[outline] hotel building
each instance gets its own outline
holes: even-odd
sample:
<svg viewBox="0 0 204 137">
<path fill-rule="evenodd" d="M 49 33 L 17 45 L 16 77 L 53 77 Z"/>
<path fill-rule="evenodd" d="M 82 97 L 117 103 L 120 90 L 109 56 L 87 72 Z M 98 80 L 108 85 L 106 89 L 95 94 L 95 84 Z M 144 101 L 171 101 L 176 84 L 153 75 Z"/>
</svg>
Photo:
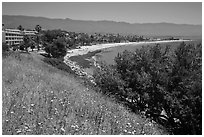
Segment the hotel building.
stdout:
<svg viewBox="0 0 204 137">
<path fill-rule="evenodd" d="M 2 31 L 2 42 L 4 42 L 9 45 L 17 45 L 23 42 L 23 35 L 20 30 L 16 29 L 6 29 Z"/>
<path fill-rule="evenodd" d="M 25 34 L 26 35 L 32 38 L 34 38 L 36 36 L 37 32 L 38 31 L 32 30 L 26 30 L 22 31 L 17 29 L 4 29 L 3 27 L 2 34 L 2 42 L 4 42 L 8 45 L 18 45 L 23 42 L 23 38 Z M 5 25 L 1 26 L 4 27 L 4 26 Z"/>
</svg>

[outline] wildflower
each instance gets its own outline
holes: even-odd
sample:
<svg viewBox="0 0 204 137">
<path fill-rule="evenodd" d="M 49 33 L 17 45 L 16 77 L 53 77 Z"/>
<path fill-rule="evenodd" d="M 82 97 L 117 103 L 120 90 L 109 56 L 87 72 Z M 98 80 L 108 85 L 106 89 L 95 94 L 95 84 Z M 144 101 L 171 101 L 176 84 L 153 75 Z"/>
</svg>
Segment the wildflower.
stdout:
<svg viewBox="0 0 204 137">
<path fill-rule="evenodd" d="M 25 131 L 30 132 L 33 130 L 29 129 Z"/>
<path fill-rule="evenodd" d="M 134 130 L 133 129 L 132 134 L 135 134 L 136 132 L 136 130 Z"/>
<path fill-rule="evenodd" d="M 122 131 L 127 132 L 128 132 L 126 129 Z"/>
<path fill-rule="evenodd" d="M 64 133 L 65 131 L 65 130 L 62 126 L 61 129 Z"/>
<path fill-rule="evenodd" d="M 15 131 L 17 132 L 17 134 L 21 133 L 23 131 L 20 130 Z"/>
<path fill-rule="evenodd" d="M 75 128 L 75 126 L 73 125 L 70 126 L 73 128 Z"/>
</svg>

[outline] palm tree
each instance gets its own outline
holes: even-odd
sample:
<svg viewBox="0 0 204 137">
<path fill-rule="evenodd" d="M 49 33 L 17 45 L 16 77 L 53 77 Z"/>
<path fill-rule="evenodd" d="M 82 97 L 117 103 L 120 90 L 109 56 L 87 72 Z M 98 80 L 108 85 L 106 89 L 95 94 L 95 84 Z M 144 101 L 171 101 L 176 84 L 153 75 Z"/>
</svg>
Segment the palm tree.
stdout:
<svg viewBox="0 0 204 137">
<path fill-rule="evenodd" d="M 35 30 L 39 33 L 42 29 L 43 28 L 39 25 L 36 25 Z"/>
<path fill-rule="evenodd" d="M 40 46 L 39 48 L 40 38 L 39 33 L 41 30 L 42 29 L 40 25 L 36 25 L 35 30 L 38 32 L 36 40 L 37 44 L 37 48 L 39 52 Z"/>
<path fill-rule="evenodd" d="M 24 29 L 20 24 L 17 28 L 18 29 L 21 31 L 25 30 Z"/>
<path fill-rule="evenodd" d="M 30 42 L 30 38 L 26 35 L 24 35 L 23 39 L 24 43 L 24 47 L 27 52 L 28 52 L 28 48 L 30 45 L 29 46 Z"/>
</svg>

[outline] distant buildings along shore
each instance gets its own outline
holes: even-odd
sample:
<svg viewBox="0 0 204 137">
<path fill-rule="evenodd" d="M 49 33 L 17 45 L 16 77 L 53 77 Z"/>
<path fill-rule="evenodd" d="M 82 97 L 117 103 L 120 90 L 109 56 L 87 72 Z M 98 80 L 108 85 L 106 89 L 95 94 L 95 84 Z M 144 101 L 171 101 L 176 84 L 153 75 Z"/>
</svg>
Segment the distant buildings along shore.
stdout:
<svg viewBox="0 0 204 137">
<path fill-rule="evenodd" d="M 22 43 L 23 41 L 23 37 L 26 35 L 31 37 L 35 37 L 37 33 L 37 31 L 35 30 L 22 30 L 22 31 L 18 29 L 12 29 L 4 28 L 4 24 L 2 24 L 2 42 L 4 42 L 8 45 L 18 45 Z"/>
</svg>

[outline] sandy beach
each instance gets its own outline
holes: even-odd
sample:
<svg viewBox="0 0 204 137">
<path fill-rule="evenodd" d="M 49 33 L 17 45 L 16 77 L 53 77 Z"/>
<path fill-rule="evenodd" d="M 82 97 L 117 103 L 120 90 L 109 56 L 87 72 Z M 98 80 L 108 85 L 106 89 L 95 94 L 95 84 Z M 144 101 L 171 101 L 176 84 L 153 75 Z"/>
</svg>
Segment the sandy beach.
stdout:
<svg viewBox="0 0 204 137">
<path fill-rule="evenodd" d="M 156 43 L 154 44 L 159 43 L 164 43 L 177 42 L 188 41 L 192 41 L 190 40 L 165 40 L 163 41 L 152 41 L 136 42 L 120 43 L 112 43 L 104 44 L 100 44 L 89 46 L 82 46 L 78 49 L 74 49 L 67 51 L 67 56 L 66 54 L 65 58 L 68 58 L 72 56 L 83 55 L 93 51 L 100 50 L 113 47 L 121 46 L 126 45 L 124 46 L 132 45 L 134 44 L 135 46 L 139 44 L 149 44 Z"/>
</svg>

